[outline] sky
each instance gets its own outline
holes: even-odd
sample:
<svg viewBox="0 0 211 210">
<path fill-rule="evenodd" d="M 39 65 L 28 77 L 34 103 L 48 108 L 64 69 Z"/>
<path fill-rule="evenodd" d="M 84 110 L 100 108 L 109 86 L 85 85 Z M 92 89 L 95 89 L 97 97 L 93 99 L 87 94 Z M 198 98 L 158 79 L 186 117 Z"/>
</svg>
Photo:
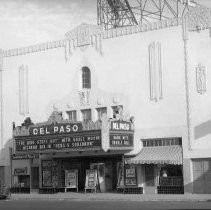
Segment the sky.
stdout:
<svg viewBox="0 0 211 210">
<path fill-rule="evenodd" d="M 47 41 L 63 39 L 64 34 L 76 26 L 84 22 L 92 24 L 97 24 L 97 0 L 0 0 L 0 24 L 1 28 L 0 41 L 1 48 L 5 49 L 24 46 Z M 211 0 L 197 0 L 198 3 L 211 7 Z"/>
<path fill-rule="evenodd" d="M 38 43 L 52 40 L 63 39 L 64 34 L 80 23 L 85 22 L 96 24 L 97 17 L 96 6 L 96 0 L 0 0 L 0 17 L 1 33 L 0 35 L 1 39 L 0 43 L 2 48 L 9 48 L 18 46 L 23 45 L 30 45 L 33 43 Z"/>
</svg>

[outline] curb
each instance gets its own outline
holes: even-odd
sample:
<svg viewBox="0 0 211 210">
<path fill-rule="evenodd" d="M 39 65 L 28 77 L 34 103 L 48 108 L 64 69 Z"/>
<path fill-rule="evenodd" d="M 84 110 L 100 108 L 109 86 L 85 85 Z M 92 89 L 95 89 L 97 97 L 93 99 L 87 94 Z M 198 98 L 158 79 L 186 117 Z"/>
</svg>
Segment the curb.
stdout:
<svg viewBox="0 0 211 210">
<path fill-rule="evenodd" d="M 22 200 L 33 201 L 74 201 L 97 201 L 108 201 L 115 202 L 113 201 L 129 202 L 127 201 L 134 202 L 175 202 L 211 202 L 211 199 L 209 198 L 153 198 L 149 199 L 147 198 L 142 198 L 138 199 L 136 198 L 130 198 L 124 197 L 126 198 L 121 198 L 113 197 L 115 198 L 109 197 L 102 198 L 98 197 L 67 197 L 61 198 L 63 197 L 13 197 L 13 196 L 9 198 L 9 200 L 14 201 Z"/>
</svg>

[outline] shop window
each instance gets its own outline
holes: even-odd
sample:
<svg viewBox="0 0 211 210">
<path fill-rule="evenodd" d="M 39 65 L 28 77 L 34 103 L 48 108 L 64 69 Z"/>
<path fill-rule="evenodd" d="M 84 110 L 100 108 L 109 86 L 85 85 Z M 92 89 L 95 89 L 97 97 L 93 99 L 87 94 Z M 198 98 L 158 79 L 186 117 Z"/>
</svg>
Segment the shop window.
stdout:
<svg viewBox="0 0 211 210">
<path fill-rule="evenodd" d="M 159 185 L 162 186 L 183 186 L 183 177 L 182 166 L 174 165 L 166 165 L 161 168 L 159 176 Z"/>
<path fill-rule="evenodd" d="M 112 106 L 113 114 L 113 118 L 116 118 L 116 115 L 121 113 L 118 112 L 120 111 L 118 110 L 121 109 L 123 110 L 123 106 L 121 105 L 117 106 Z"/>
<path fill-rule="evenodd" d="M 103 114 L 107 114 L 107 108 L 105 107 L 101 107 L 103 108 L 97 108 L 96 111 L 97 109 L 98 120 L 101 120 Z"/>
<path fill-rule="evenodd" d="M 18 178 L 18 182 L 21 188 L 22 187 L 29 188 L 30 186 L 30 176 L 28 175 L 19 175 Z"/>
<path fill-rule="evenodd" d="M 87 67 L 83 67 L 82 70 L 82 88 L 90 89 L 91 87 L 91 73 L 89 68 Z"/>
<path fill-rule="evenodd" d="M 77 117 L 75 109 L 74 111 L 69 111 L 67 112 L 69 121 L 77 121 Z"/>
<path fill-rule="evenodd" d="M 180 145 L 182 145 L 182 139 L 180 138 L 174 138 L 170 139 L 166 138 L 167 139 L 151 139 L 143 140 L 143 146 L 146 147 L 164 146 Z"/>
<path fill-rule="evenodd" d="M 83 121 L 87 121 L 92 119 L 91 116 L 91 109 L 87 109 L 85 110 L 81 110 L 82 115 L 82 119 Z"/>
</svg>

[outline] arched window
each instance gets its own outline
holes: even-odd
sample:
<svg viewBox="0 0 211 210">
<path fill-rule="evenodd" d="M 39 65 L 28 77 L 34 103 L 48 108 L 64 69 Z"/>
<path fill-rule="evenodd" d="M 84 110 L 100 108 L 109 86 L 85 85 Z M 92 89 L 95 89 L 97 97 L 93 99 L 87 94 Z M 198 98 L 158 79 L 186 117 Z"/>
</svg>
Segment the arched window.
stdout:
<svg viewBox="0 0 211 210">
<path fill-rule="evenodd" d="M 87 67 L 83 67 L 82 70 L 82 88 L 89 88 L 90 90 L 91 86 L 91 73 L 89 68 Z"/>
</svg>

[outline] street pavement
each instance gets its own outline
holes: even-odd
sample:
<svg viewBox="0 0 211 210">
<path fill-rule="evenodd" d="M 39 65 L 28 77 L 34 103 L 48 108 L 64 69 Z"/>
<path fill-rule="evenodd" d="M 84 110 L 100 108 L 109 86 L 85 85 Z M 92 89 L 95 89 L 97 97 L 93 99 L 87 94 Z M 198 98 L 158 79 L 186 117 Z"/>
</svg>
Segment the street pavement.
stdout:
<svg viewBox="0 0 211 210">
<path fill-rule="evenodd" d="M 79 193 L 69 192 L 67 193 L 45 194 L 32 193 L 30 194 L 12 194 L 8 200 L 0 200 L 0 210 L 66 210 L 107 210 L 127 210 L 162 209 L 201 209 L 211 209 L 211 195 L 188 194 L 180 195 L 157 195 L 132 194 L 110 193 Z"/>
<path fill-rule="evenodd" d="M 94 200 L 90 201 L 68 200 L 10 200 L 0 200 L 0 210 L 139 210 L 160 209 L 164 210 L 167 209 L 171 210 L 182 209 L 211 209 L 211 202 L 185 201 L 178 202 L 176 201 L 145 201 L 141 202 L 137 201 L 118 201 L 120 200 L 114 201 L 105 201 L 107 200 L 101 201 Z"/>
</svg>

